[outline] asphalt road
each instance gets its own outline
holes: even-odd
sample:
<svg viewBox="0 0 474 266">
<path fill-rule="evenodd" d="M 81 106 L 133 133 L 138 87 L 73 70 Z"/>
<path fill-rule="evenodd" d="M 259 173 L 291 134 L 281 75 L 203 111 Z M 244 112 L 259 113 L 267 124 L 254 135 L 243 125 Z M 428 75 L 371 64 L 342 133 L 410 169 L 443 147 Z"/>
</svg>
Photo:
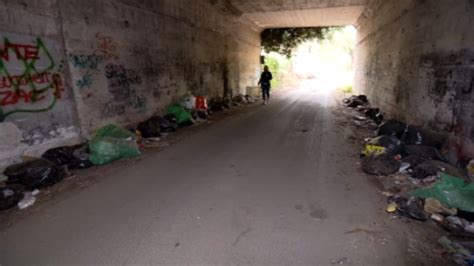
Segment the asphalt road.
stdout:
<svg viewBox="0 0 474 266">
<path fill-rule="evenodd" d="M 0 251 L 0 265 L 284 265 L 423 265 L 427 258 L 416 250 L 417 241 L 408 234 L 410 225 L 392 219 L 384 211 L 383 197 L 365 175 L 361 173 L 357 164 L 358 145 L 347 144 L 351 129 L 336 124 L 334 98 L 313 88 L 303 88 L 282 93 L 272 99 L 269 105 L 254 107 L 211 125 L 161 152 L 148 156 L 86 189 L 76 192 L 63 200 L 25 218 L 1 232 Z"/>
</svg>

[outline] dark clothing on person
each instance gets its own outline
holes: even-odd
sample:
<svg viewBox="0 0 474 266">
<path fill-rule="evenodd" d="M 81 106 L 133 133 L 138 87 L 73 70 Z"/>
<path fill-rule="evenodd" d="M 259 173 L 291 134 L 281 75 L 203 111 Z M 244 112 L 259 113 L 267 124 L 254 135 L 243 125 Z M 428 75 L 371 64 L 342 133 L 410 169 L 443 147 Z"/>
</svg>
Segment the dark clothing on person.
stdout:
<svg viewBox="0 0 474 266">
<path fill-rule="evenodd" d="M 266 100 L 270 98 L 270 87 L 266 88 L 267 87 L 262 87 L 262 97 L 265 101 Z"/>
<path fill-rule="evenodd" d="M 270 92 L 272 76 L 272 73 L 268 71 L 267 71 L 262 72 L 262 73 L 258 84 L 261 85 L 262 91 L 262 95 L 264 100 L 270 98 Z"/>
</svg>

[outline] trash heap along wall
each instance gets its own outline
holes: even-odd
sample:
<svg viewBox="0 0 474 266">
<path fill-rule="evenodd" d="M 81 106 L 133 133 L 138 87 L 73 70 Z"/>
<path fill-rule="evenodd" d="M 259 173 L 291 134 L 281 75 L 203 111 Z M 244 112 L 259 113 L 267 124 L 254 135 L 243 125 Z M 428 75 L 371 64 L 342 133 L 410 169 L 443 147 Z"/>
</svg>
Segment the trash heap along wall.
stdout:
<svg viewBox="0 0 474 266">
<path fill-rule="evenodd" d="M 391 0 L 387 1 L 377 0 L 371 2 L 357 23 L 358 33 L 355 68 L 356 70 L 355 87 L 357 91 L 368 95 L 374 104 L 381 107 L 393 117 L 425 127 L 454 133 L 463 140 L 464 146 L 469 146 L 474 137 L 474 36 L 472 26 L 474 22 L 474 1 L 470 0 Z"/>
<path fill-rule="evenodd" d="M 221 0 L 207 1 L 167 0 L 162 1 L 102 0 L 58 0 L 10 1 L 0 0 L 0 136 L 0 165 L 9 163 L 7 159 L 18 159 L 20 154 L 36 155 L 50 147 L 78 142 L 84 137 L 88 137 L 96 129 L 108 123 L 131 124 L 141 121 L 172 102 L 177 100 L 188 91 L 201 95 L 218 96 L 229 95 L 244 91 L 246 87 L 255 84 L 259 68 L 260 40 L 258 29 L 251 23 L 240 18 L 239 12 Z"/>
</svg>

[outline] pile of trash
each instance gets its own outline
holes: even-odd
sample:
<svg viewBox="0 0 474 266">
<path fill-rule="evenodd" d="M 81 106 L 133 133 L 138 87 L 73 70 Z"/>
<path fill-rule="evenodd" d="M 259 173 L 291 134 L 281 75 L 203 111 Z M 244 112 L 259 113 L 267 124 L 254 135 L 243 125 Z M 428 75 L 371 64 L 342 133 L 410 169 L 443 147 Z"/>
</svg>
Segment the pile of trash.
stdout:
<svg viewBox="0 0 474 266">
<path fill-rule="evenodd" d="M 117 160 L 136 157 L 141 155 L 141 149 L 146 148 L 147 144 L 159 141 L 180 128 L 207 121 L 212 113 L 255 102 L 250 96 L 238 95 L 230 99 L 214 98 L 208 103 L 205 96 L 195 96 L 189 93 L 179 102 L 167 107 L 165 116 L 155 115 L 135 126 L 131 126 L 126 128 L 112 124 L 107 125 L 97 130 L 90 141 L 79 145 L 58 147 L 45 151 L 40 158 L 25 158 L 24 162 L 12 165 L 6 168 L 3 173 L 7 180 L 0 183 L 0 210 L 5 210 L 16 206 L 21 209 L 27 208 L 35 203 L 36 197 L 42 188 L 48 187 L 60 182 L 67 176 L 70 170 L 89 168 L 95 166 L 105 165 Z"/>
<path fill-rule="evenodd" d="M 363 94 L 344 99 L 343 104 L 347 107 L 352 108 L 359 112 L 354 117 L 354 124 L 374 131 L 375 137 L 367 138 L 361 153 L 361 165 L 364 172 L 371 175 L 386 176 L 388 179 L 403 175 L 410 184 L 409 188 L 403 188 L 400 182 L 393 182 L 399 186 L 396 194 L 386 192 L 387 198 L 387 212 L 402 217 L 419 221 L 436 223 L 447 231 L 449 235 L 442 238 L 438 241 L 459 265 L 474 265 L 474 185 L 473 181 L 474 161 L 471 157 L 464 165 L 454 164 L 446 157 L 443 151 L 447 142 L 447 137 L 439 133 L 434 133 L 428 130 L 393 119 L 385 120 L 379 108 L 371 107 L 368 99 Z"/>
</svg>

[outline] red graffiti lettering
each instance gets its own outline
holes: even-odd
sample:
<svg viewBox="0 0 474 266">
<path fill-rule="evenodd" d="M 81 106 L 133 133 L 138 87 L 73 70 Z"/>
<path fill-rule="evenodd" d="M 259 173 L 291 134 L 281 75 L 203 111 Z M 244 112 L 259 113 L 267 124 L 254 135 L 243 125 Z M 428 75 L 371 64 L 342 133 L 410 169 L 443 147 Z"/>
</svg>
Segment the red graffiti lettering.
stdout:
<svg viewBox="0 0 474 266">
<path fill-rule="evenodd" d="M 30 75 L 30 74 L 25 75 L 7 76 L 0 77 L 0 89 L 11 88 L 17 86 L 24 86 L 30 84 L 40 84 L 38 85 L 49 83 L 51 74 L 47 72 L 43 72 L 45 73 L 34 74 Z M 57 75 L 59 74 L 55 74 L 52 76 Z M 54 81 L 54 76 L 53 79 Z"/>
<path fill-rule="evenodd" d="M 10 60 L 10 56 L 9 51 L 12 50 L 15 54 L 18 60 L 35 60 L 39 59 L 39 49 L 37 46 L 22 44 L 18 44 L 10 43 L 6 41 L 4 44 L 3 48 L 0 47 L 0 56 L 3 60 L 8 61 Z"/>
<path fill-rule="evenodd" d="M 38 85 L 46 85 L 50 84 L 50 80 L 52 80 L 51 87 L 53 91 L 53 95 L 59 99 L 61 99 L 63 91 L 65 90 L 61 75 L 56 73 L 52 74 L 46 72 L 40 74 L 12 76 L 10 77 L 0 77 L 0 106 L 14 105 L 20 103 L 32 103 L 40 101 L 46 98 L 45 93 L 45 88 L 32 89 L 27 87 L 24 89 L 18 86 L 28 86 L 33 84 Z"/>
</svg>

